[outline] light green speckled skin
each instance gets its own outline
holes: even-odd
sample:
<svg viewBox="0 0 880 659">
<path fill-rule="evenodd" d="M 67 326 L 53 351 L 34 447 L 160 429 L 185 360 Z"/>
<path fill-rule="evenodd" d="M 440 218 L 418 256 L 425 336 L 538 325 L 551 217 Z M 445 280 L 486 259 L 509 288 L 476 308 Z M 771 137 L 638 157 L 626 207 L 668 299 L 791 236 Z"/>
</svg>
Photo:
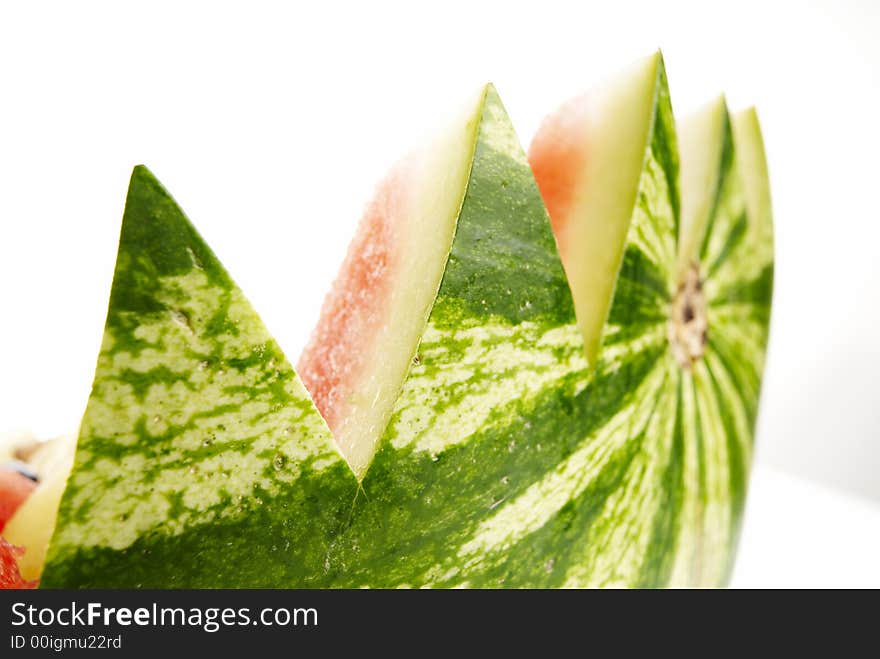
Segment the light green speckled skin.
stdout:
<svg viewBox="0 0 880 659">
<path fill-rule="evenodd" d="M 669 352 L 666 326 L 677 277 L 675 271 L 678 222 L 677 158 L 671 109 L 661 69 L 652 135 L 599 363 L 587 365 L 568 288 L 542 201 L 518 141 L 494 89 L 487 91 L 469 182 L 447 268 L 425 334 L 377 454 L 359 488 L 290 368 L 234 285 L 165 193 L 145 170 L 135 170 L 127 208 L 107 328 L 72 479 L 64 498 L 42 586 L 169 587 L 354 587 L 443 586 L 507 587 L 717 585 L 728 577 L 745 491 L 769 315 L 772 249 L 746 252 L 739 238 L 742 198 L 731 141 L 705 255 L 717 283 L 707 283 L 711 317 L 710 350 L 691 373 L 683 372 Z"/>
<path fill-rule="evenodd" d="M 319 503 L 329 482 L 340 483 L 346 513 L 356 492 L 348 466 L 335 449 L 332 438 L 291 366 L 243 295 L 168 194 L 145 167 L 136 168 L 132 176 L 123 223 L 107 321 L 91 395 L 81 426 L 75 464 L 62 500 L 41 586 L 173 586 L 251 583 L 256 565 L 249 559 L 265 552 L 285 557 L 294 539 L 288 531 L 292 519 L 316 524 L 341 514 Z M 280 578 L 268 561 L 260 561 L 259 579 Z M 151 555 L 151 546 L 175 547 L 173 560 Z M 312 492 L 314 478 L 321 480 L 321 497 Z M 268 516 L 257 527 L 254 509 Z"/>
</svg>

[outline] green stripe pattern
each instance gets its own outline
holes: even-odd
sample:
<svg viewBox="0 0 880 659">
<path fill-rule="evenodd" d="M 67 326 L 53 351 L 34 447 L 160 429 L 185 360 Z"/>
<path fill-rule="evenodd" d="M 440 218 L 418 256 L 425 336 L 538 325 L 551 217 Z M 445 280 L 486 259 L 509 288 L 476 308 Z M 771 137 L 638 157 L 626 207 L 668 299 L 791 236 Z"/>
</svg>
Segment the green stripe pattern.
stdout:
<svg viewBox="0 0 880 659">
<path fill-rule="evenodd" d="M 260 561 L 261 552 L 282 552 L 293 539 L 289 527 L 300 523 L 303 528 L 329 514 L 314 491 L 316 478 L 322 491 L 338 482 L 347 485 L 346 499 L 355 496 L 348 466 L 335 449 L 332 437 L 292 368 L 243 295 L 163 187 L 145 167 L 133 171 L 126 205 L 106 326 L 91 394 L 81 425 L 74 467 L 63 495 L 41 585 L 45 587 L 164 587 L 252 583 L 254 570 L 273 575 L 270 562 Z M 310 549 L 297 543 L 296 551 Z"/>
<path fill-rule="evenodd" d="M 719 585 L 728 578 L 744 500 L 769 317 L 772 246 L 760 250 L 744 206 L 731 136 L 702 256 L 711 324 L 707 353 L 689 372 L 671 356 L 667 336 L 670 303 L 677 286 L 676 258 L 679 205 L 675 132 L 664 73 L 660 68 L 649 146 L 598 364 L 587 365 L 572 302 L 544 207 L 519 142 L 494 88 L 487 89 L 468 186 L 442 284 L 410 370 L 376 456 L 360 484 L 339 456 L 294 373 L 247 303 L 168 196 L 143 169 L 136 170 L 129 196 L 107 328 L 74 469 L 60 513 L 42 586 L 170 587 L 541 587 Z"/>
</svg>

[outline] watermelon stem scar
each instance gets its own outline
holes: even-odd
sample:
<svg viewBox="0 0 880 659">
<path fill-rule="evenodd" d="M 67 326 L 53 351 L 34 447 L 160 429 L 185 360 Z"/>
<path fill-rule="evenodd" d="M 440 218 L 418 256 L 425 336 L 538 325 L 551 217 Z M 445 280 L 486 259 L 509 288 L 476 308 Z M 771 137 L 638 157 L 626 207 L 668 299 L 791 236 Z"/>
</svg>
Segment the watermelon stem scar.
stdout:
<svg viewBox="0 0 880 659">
<path fill-rule="evenodd" d="M 708 340 L 708 328 L 707 307 L 700 272 L 700 265 L 694 262 L 687 269 L 683 278 L 680 282 L 672 303 L 668 329 L 668 334 L 673 356 L 682 368 L 690 370 L 693 364 L 703 356 Z"/>
<path fill-rule="evenodd" d="M 41 578 L 41 587 L 232 588 L 711 586 L 726 584 L 733 563 L 747 487 L 769 327 L 773 274 L 773 238 L 768 179 L 759 124 L 753 109 L 731 116 L 722 97 L 680 122 L 674 120 L 663 60 L 658 52 L 560 107 L 544 121 L 526 155 L 495 87 L 483 85 L 437 135 L 397 164 L 376 189 L 295 371 L 248 300 L 169 193 L 146 167 L 135 167 L 129 184 L 105 328 L 92 388 L 78 435 L 58 469 L 48 472 L 9 523 L 29 565 L 22 579 Z"/>
</svg>

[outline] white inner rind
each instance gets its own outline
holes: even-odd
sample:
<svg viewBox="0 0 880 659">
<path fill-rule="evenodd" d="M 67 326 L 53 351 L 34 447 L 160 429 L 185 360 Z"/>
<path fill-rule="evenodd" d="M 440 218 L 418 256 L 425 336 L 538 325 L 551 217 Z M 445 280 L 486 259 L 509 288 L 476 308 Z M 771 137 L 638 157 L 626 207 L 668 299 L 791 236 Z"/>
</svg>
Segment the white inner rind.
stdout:
<svg viewBox="0 0 880 659">
<path fill-rule="evenodd" d="M 731 126 L 736 146 L 737 168 L 744 188 L 747 211 L 752 228 L 756 248 L 772 251 L 772 234 L 771 201 L 768 170 L 762 134 L 756 110 L 752 107 L 734 114 L 731 118 Z"/>
<path fill-rule="evenodd" d="M 581 130 L 587 145 L 586 155 L 575 190 L 570 220 L 563 224 L 558 240 L 560 253 L 573 295 L 578 323 L 583 334 L 588 362 L 595 365 L 602 336 L 602 330 L 609 313 L 618 274 L 621 266 L 627 233 L 630 225 L 654 115 L 661 62 L 661 54 L 657 53 L 638 62 L 591 92 L 583 107 Z"/>
<path fill-rule="evenodd" d="M 716 198 L 727 116 L 726 102 L 722 95 L 676 123 L 680 159 L 681 221 L 678 270 L 680 274 L 685 273 L 692 263 L 698 261 L 700 248 Z"/>
<path fill-rule="evenodd" d="M 358 478 L 362 479 L 375 453 L 408 373 L 441 283 L 450 251 L 471 168 L 478 126 L 486 91 L 485 86 L 444 129 L 407 159 L 400 190 L 401 206 L 395 211 L 403 215 L 394 219 L 393 245 L 389 248 L 396 258 L 395 270 L 390 287 L 387 320 L 379 327 L 360 380 L 350 383 L 346 411 L 334 429 L 334 436 L 342 453 Z"/>
</svg>

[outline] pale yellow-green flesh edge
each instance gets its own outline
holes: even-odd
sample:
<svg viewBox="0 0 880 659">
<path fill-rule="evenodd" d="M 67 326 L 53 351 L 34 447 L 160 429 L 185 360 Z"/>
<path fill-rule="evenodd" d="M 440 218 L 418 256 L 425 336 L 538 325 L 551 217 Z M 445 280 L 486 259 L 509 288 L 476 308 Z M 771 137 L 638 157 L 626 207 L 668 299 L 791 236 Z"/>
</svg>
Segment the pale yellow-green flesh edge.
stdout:
<svg viewBox="0 0 880 659">
<path fill-rule="evenodd" d="M 655 53 L 632 66 L 590 93 L 588 106 L 583 117 L 587 139 L 586 159 L 581 168 L 582 176 L 574 191 L 571 214 L 578 219 L 564 226 L 565 237 L 560 242 L 561 254 L 574 299 L 578 322 L 583 332 L 587 357 L 591 364 L 595 364 L 601 343 L 603 326 L 608 316 L 637 192 L 637 186 L 651 127 L 651 118 L 656 103 L 657 83 L 661 61 L 660 53 Z"/>
<path fill-rule="evenodd" d="M 402 214 L 392 220 L 393 230 L 391 250 L 394 270 L 387 316 L 383 320 L 371 345 L 372 356 L 360 379 L 353 384 L 344 413 L 333 433 L 342 453 L 359 479 L 363 477 L 374 455 L 410 367 L 440 284 L 454 235 L 456 223 L 467 183 L 485 89 L 481 89 L 446 126 L 406 159 L 399 186 L 394 192 L 399 206 L 390 212 Z"/>
<path fill-rule="evenodd" d="M 727 114 L 724 98 L 719 97 L 691 115 L 677 122 L 676 129 L 680 153 L 681 222 L 679 256 L 679 271 L 683 272 L 692 262 L 699 260 L 699 251 L 716 198 L 718 189 L 719 163 L 722 157 L 723 140 L 718 139 L 725 129 Z"/>
<path fill-rule="evenodd" d="M 772 262 L 774 241 L 769 176 L 762 132 L 756 111 L 754 107 L 732 114 L 731 125 L 736 146 L 738 172 L 744 187 L 745 198 L 752 228 L 750 247 L 758 252 L 758 260 L 765 262 Z"/>
</svg>

